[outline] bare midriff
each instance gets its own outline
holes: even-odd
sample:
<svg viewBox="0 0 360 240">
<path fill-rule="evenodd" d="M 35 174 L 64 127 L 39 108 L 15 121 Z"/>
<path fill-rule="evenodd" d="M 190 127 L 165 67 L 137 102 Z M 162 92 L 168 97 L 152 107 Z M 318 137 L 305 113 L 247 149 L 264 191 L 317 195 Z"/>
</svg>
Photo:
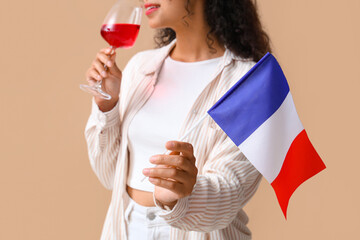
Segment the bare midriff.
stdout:
<svg viewBox="0 0 360 240">
<path fill-rule="evenodd" d="M 153 199 L 153 193 L 151 192 L 143 191 L 132 188 L 127 185 L 126 188 L 127 191 L 130 197 L 137 203 L 143 206 L 150 207 L 156 206 L 155 205 Z"/>
</svg>

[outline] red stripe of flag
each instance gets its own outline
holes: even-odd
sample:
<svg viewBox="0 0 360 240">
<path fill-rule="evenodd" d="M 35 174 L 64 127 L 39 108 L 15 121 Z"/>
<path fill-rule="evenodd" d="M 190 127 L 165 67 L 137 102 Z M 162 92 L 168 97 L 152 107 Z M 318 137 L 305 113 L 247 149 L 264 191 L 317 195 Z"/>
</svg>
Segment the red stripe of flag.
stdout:
<svg viewBox="0 0 360 240">
<path fill-rule="evenodd" d="M 294 191 L 305 181 L 321 171 L 326 168 L 325 164 L 323 162 L 320 157 L 317 153 L 310 141 L 305 130 L 299 133 L 292 143 L 288 152 L 285 159 L 280 172 L 276 178 L 271 184 L 276 194 L 281 208 L 286 219 L 287 208 L 289 200 Z"/>
</svg>

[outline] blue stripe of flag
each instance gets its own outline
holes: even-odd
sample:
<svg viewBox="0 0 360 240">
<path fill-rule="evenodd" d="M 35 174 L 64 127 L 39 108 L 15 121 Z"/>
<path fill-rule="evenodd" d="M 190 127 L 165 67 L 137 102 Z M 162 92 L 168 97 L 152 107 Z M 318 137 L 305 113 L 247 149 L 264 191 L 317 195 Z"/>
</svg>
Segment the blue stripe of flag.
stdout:
<svg viewBox="0 0 360 240">
<path fill-rule="evenodd" d="M 289 86 L 281 68 L 277 61 L 272 54 L 268 53 L 227 92 L 208 112 L 213 119 L 234 142 L 238 146 L 246 139 L 261 125 L 278 109 L 286 97 L 289 91 Z"/>
</svg>

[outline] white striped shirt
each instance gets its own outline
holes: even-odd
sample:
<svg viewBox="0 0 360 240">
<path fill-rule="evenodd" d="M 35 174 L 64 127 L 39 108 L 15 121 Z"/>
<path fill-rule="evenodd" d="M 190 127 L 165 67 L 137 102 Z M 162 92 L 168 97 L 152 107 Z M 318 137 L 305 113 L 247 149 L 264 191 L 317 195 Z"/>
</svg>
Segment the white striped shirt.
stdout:
<svg viewBox="0 0 360 240">
<path fill-rule="evenodd" d="M 170 239 L 198 239 L 224 240 L 231 239 L 246 240 L 251 239 L 251 231 L 247 228 L 248 218 L 246 214 L 242 209 L 258 188 L 262 176 L 247 159 L 239 149 L 216 124 L 209 116 L 185 140 L 193 145 L 198 171 L 197 180 L 191 195 L 179 200 L 174 208 L 170 211 L 163 211 L 161 215 L 171 227 Z M 114 109 L 105 113 L 101 112 L 94 101 L 91 114 L 86 127 L 85 134 L 91 166 L 97 176 L 104 187 L 112 191 L 112 196 L 101 235 L 101 240 L 127 240 L 124 213 L 129 201 L 126 191 L 128 164 L 128 129 L 131 121 L 137 112 L 149 98 L 155 87 L 158 75 L 163 62 L 175 44 L 175 40 L 168 45 L 159 49 L 145 51 L 137 54 L 130 60 L 123 72 L 120 94 L 120 100 Z M 236 56 L 227 49 L 222 60 L 211 81 L 196 100 L 188 114 L 180 132 L 179 138 L 196 123 L 219 98 L 249 70 L 255 63 Z"/>
</svg>

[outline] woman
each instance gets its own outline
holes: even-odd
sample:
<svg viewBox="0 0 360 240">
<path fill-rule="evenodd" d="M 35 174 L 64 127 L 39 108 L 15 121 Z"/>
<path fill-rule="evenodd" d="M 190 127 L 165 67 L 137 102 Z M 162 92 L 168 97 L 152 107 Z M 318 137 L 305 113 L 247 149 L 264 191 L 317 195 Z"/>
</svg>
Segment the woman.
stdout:
<svg viewBox="0 0 360 240">
<path fill-rule="evenodd" d="M 86 74 L 89 83 L 93 84 L 102 79 L 104 90 L 113 97 L 110 101 L 94 97 L 92 111 L 85 131 L 91 166 L 102 184 L 113 192 L 111 201 L 103 228 L 101 239 L 251 239 L 251 232 L 247 227 L 248 217 L 242 209 L 254 194 L 261 180 L 259 173 L 219 127 L 209 117 L 182 142 L 178 141 L 234 83 L 238 80 L 270 49 L 268 37 L 261 27 L 254 3 L 250 0 L 144 0 L 150 27 L 159 29 L 156 39 L 160 48 L 139 53 L 130 60 L 122 73 L 115 63 L 115 52 L 109 48 L 101 49 Z M 108 65 L 108 71 L 104 70 L 104 64 Z M 145 176 L 149 178 L 144 181 L 140 180 Z M 163 154 L 167 149 L 171 154 Z"/>
</svg>

